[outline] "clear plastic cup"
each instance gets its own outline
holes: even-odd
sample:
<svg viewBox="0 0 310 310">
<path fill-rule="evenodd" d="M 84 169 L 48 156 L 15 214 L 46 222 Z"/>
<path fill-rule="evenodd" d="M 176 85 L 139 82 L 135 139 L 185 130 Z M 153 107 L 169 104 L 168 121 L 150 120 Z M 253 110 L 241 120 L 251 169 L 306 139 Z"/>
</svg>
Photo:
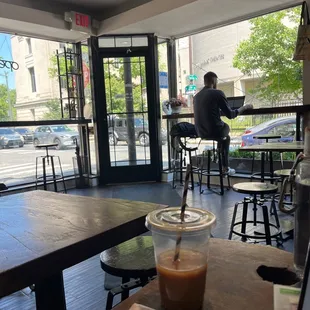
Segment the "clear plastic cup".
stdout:
<svg viewBox="0 0 310 310">
<path fill-rule="evenodd" d="M 185 212 L 185 221 L 181 224 L 180 213 L 180 208 L 165 208 L 167 209 L 153 211 L 146 217 L 146 227 L 152 232 L 156 264 L 159 282 L 159 287 L 162 305 L 167 310 L 196 310 L 201 309 L 203 302 L 208 263 L 208 246 L 211 233 L 211 229 L 215 226 L 216 218 L 214 214 L 205 210 L 193 208 L 188 208 Z M 176 240 L 181 236 L 179 259 L 175 262 Z"/>
</svg>

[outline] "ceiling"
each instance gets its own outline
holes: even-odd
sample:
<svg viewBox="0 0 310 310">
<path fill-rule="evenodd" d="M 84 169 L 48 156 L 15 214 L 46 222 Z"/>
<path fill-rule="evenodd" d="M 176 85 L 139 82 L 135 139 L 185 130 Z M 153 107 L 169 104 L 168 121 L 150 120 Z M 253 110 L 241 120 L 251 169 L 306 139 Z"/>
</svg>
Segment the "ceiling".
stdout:
<svg viewBox="0 0 310 310">
<path fill-rule="evenodd" d="M 0 31 L 17 33 L 21 35 L 27 35 L 62 41 L 68 41 L 75 42 L 86 38 L 87 34 L 74 31 L 70 31 L 64 21 L 64 12 L 75 11 L 90 15 L 95 19 L 100 21 L 99 28 L 94 34 L 100 35 L 109 34 L 125 34 L 154 33 L 161 37 L 169 38 L 173 37 L 177 38 L 247 19 L 273 11 L 300 4 L 301 0 L 171 0 L 44 0 L 0 0 Z"/>
<path fill-rule="evenodd" d="M 144 33 L 155 33 L 160 36 L 167 37 L 180 37 L 211 29 L 254 17 L 273 11 L 289 7 L 302 2 L 295 0 L 202 0 L 198 0 L 174 9 L 157 14 L 152 14 L 144 19 L 136 17 L 126 21 L 127 11 L 120 16 L 112 17 L 103 21 L 100 30 L 100 34 L 109 34 Z M 120 22 L 122 16 L 125 22 L 122 26 Z"/>
</svg>

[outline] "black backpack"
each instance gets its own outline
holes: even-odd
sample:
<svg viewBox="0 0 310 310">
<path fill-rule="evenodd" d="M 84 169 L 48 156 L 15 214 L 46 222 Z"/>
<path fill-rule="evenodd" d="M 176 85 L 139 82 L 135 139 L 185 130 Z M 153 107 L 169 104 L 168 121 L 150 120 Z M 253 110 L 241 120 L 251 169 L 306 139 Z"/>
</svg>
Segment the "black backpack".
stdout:
<svg viewBox="0 0 310 310">
<path fill-rule="evenodd" d="M 182 137 L 197 138 L 198 136 L 195 127 L 196 126 L 192 124 L 187 122 L 180 122 L 173 126 L 170 131 L 170 135 L 173 137 Z"/>
</svg>

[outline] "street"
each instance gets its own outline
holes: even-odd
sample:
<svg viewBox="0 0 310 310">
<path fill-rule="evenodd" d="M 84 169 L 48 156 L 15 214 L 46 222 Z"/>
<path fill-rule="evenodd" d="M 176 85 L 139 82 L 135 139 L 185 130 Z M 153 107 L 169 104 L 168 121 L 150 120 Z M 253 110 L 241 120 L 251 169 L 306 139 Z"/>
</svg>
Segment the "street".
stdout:
<svg viewBox="0 0 310 310">
<path fill-rule="evenodd" d="M 0 149 L 0 182 L 4 183 L 8 186 L 24 183 L 32 182 L 35 180 L 36 170 L 36 157 L 44 156 L 46 153 L 44 149 L 35 149 L 32 144 L 26 144 L 21 148 Z M 48 154 L 53 155 L 61 157 L 60 158 L 64 175 L 74 175 L 73 158 L 75 155 L 75 148 L 70 149 L 60 150 L 50 149 Z M 120 142 L 115 146 L 110 146 L 110 154 L 111 166 L 121 166 L 128 165 L 128 146 L 126 142 Z M 150 161 L 150 156 L 149 147 L 141 147 L 137 141 L 136 150 L 137 164 L 148 164 Z M 96 174 L 96 157 L 95 146 L 93 136 L 90 139 L 90 147 L 92 174 Z M 168 157 L 168 153 L 167 144 L 162 146 L 163 166 L 167 169 Z M 208 143 L 204 142 L 200 144 L 197 154 L 200 154 L 204 148 L 212 148 L 212 142 L 208 141 Z M 38 165 L 38 176 L 42 176 L 42 162 L 39 158 Z M 60 175 L 59 163 L 55 160 L 56 174 Z M 47 167 L 47 174 L 51 174 L 51 168 L 49 164 Z M 236 147 L 239 143 L 238 141 L 236 144 L 232 143 L 232 148 Z M 190 146 L 197 146 L 197 144 L 193 144 Z"/>
<path fill-rule="evenodd" d="M 8 186 L 17 185 L 15 184 L 31 182 L 35 180 L 36 170 L 36 157 L 43 156 L 46 154 L 45 149 L 35 149 L 32 144 L 26 144 L 21 148 L 0 149 L 0 182 L 4 183 Z M 75 157 L 75 151 L 74 147 L 69 149 L 61 150 L 50 149 L 48 154 L 52 155 L 59 156 L 61 161 L 63 171 L 65 175 L 74 175 L 73 161 L 73 157 Z M 124 142 L 120 142 L 114 147 L 113 145 L 110 149 L 111 166 L 120 165 L 126 165 L 128 160 L 128 145 Z M 149 151 L 148 147 L 144 148 L 138 145 L 136 147 L 136 153 L 137 159 L 141 164 L 148 163 L 150 159 Z M 96 161 L 94 140 L 91 138 L 90 143 L 91 163 L 92 169 L 92 173 L 96 175 Z M 38 170 L 38 175 L 42 177 L 42 161 L 39 159 Z M 163 148 L 163 152 L 164 160 L 167 160 L 167 144 Z M 56 174 L 59 174 L 58 162 L 55 159 Z M 47 173 L 50 174 L 51 172 L 50 166 L 47 166 Z"/>
</svg>

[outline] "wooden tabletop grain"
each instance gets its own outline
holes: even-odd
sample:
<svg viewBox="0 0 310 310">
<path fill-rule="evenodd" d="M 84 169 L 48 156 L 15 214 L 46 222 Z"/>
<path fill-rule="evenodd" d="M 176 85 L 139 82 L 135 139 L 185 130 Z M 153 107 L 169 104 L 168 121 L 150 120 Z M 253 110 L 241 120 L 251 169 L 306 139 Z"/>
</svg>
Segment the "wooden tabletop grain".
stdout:
<svg viewBox="0 0 310 310">
<path fill-rule="evenodd" d="M 253 151 L 260 152 L 265 152 L 269 151 L 276 152 L 303 152 L 304 148 L 304 143 L 300 141 L 296 141 L 298 142 L 278 143 L 274 143 L 268 142 L 270 143 L 264 143 L 250 146 L 246 146 L 239 148 L 239 151 L 248 151 L 252 152 Z"/>
<path fill-rule="evenodd" d="M 273 310 L 273 284 L 262 280 L 258 275 L 256 271 L 260 265 L 265 265 L 269 267 L 287 267 L 292 268 L 293 262 L 293 254 L 268 246 L 257 245 L 219 239 L 211 239 L 210 244 L 210 256 L 209 260 L 204 303 L 202 310 L 246 310 L 250 309 L 261 310 Z M 157 310 L 162 309 L 160 305 L 160 298 L 157 279 L 155 280 L 113 309 L 118 310 L 128 310 L 133 303 L 138 303 L 152 308 Z"/>
<path fill-rule="evenodd" d="M 118 199 L 110 199 L 96 198 L 68 195 L 43 191 L 34 191 L 8 196 L 0 197 L 0 297 L 4 296 L 42 280 L 42 279 L 89 258 L 104 250 L 130 239 L 146 231 L 145 224 L 145 216 L 150 212 L 164 206 L 151 203 L 131 201 Z"/>
</svg>

